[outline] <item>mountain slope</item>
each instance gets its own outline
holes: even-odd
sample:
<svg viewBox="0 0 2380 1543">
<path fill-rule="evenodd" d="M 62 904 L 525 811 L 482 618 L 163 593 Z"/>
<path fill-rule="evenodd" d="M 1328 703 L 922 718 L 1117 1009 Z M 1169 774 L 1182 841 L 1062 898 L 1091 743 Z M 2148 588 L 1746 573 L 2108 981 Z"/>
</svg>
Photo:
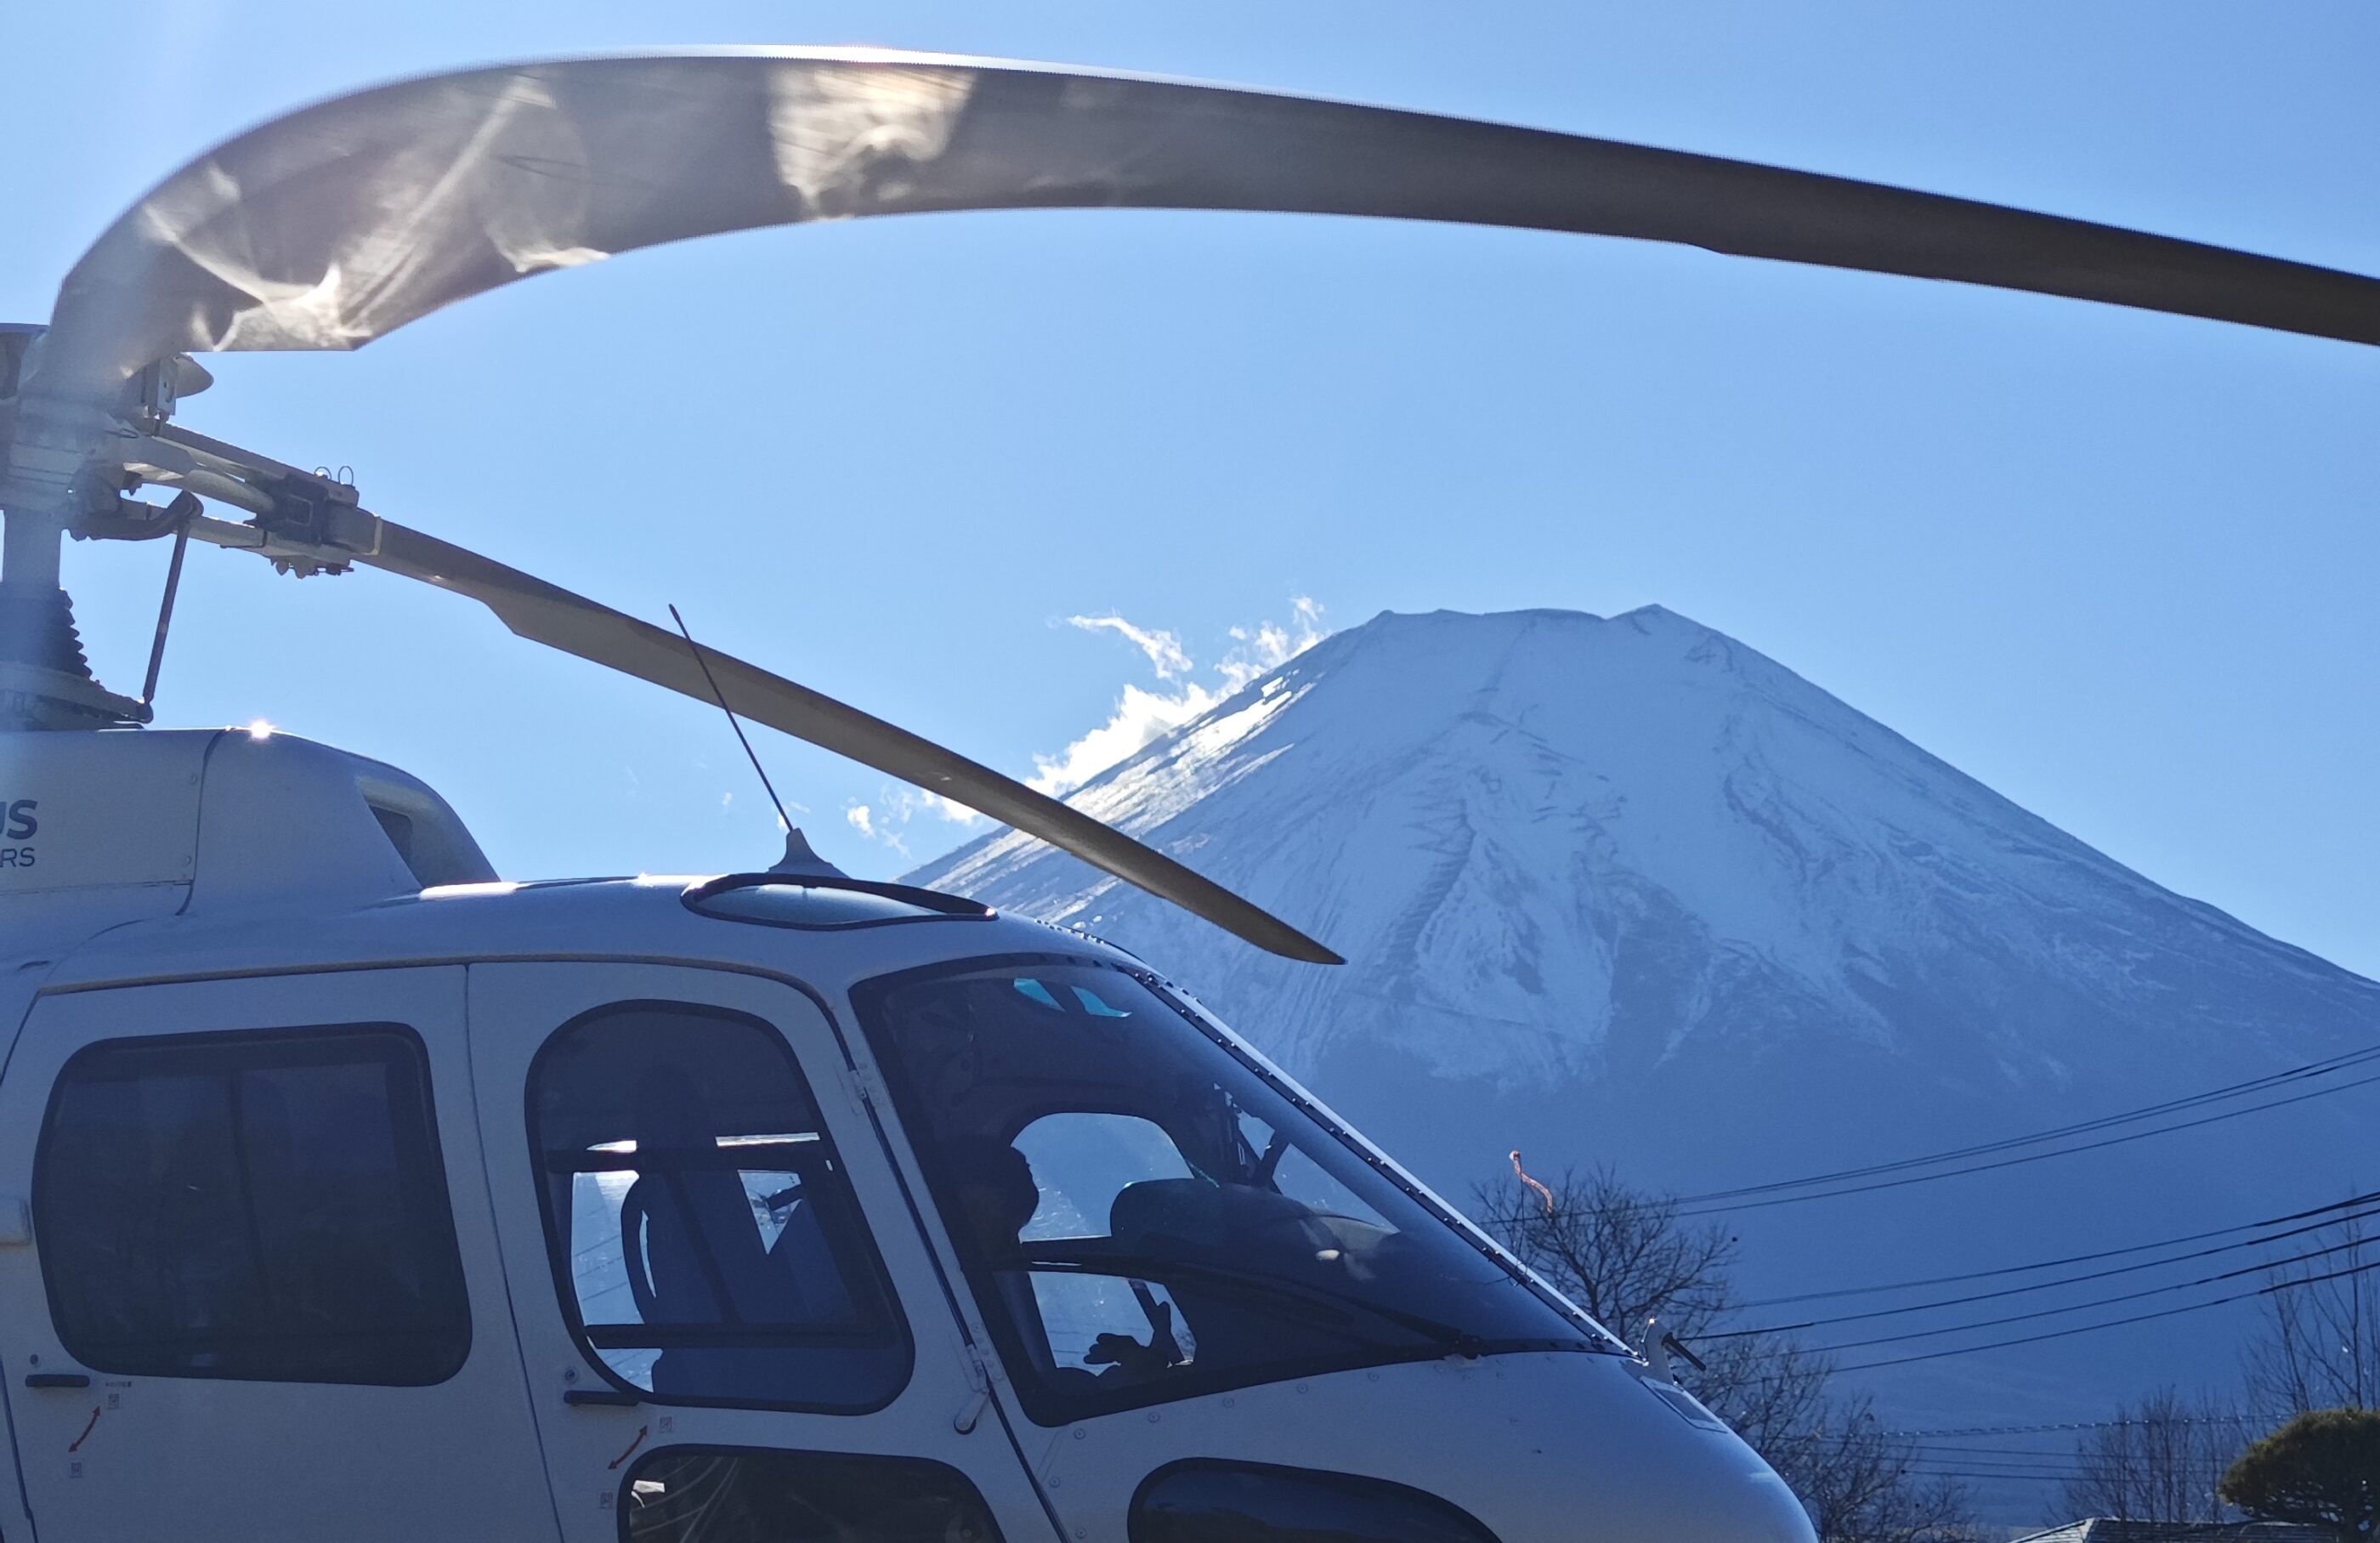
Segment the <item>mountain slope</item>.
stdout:
<svg viewBox="0 0 2380 1543">
<path fill-rule="evenodd" d="M 1177 975 L 1327 1098 L 1451 1194 L 1493 1177 L 1515 1144 L 1542 1170 L 1609 1160 L 1636 1180 L 1694 1193 L 1998 1138 L 2260 1075 L 2380 1040 L 2380 988 L 2158 886 L 2042 821 L 1753 650 L 1658 607 L 1607 620 L 1566 612 L 1384 616 L 1334 636 L 1078 790 L 1072 801 L 1240 890 L 1349 956 L 1335 972 L 1278 961 L 1051 851 L 1002 831 L 919 869 L 912 880 L 1095 929 Z M 1815 1289 L 2046 1257 L 2062 1244 L 2160 1236 L 2315 1204 L 2349 1191 L 2375 1097 L 2353 1093 L 2067 1160 L 1737 1217 L 1755 1291 Z M 2229 1351 L 2210 1361 L 2204 1318 L 1938 1364 L 1903 1379 L 1912 1406 L 2070 1412 L 2131 1392 L 2130 1379 L 2225 1380 Z"/>
</svg>

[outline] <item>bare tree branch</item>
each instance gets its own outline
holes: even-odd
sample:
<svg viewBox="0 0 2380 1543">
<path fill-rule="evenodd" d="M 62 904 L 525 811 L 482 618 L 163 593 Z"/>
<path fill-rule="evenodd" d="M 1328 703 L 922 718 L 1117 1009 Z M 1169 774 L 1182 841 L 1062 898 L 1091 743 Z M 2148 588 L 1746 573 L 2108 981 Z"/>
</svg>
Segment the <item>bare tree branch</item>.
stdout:
<svg viewBox="0 0 2380 1543">
<path fill-rule="evenodd" d="M 2066 1509 L 2074 1516 L 2101 1516 L 2128 1521 L 2216 1522 L 2233 1520 L 2236 1513 L 2219 1497 L 2220 1479 L 2246 1444 L 2247 1430 L 2235 1405 L 2211 1396 L 2192 1402 L 2168 1387 L 2118 1411 L 2112 1423 L 2089 1432 L 2077 1443 L 2077 1464 L 2082 1476 L 2065 1486 Z"/>
<path fill-rule="evenodd" d="M 2277 1426 L 2298 1415 L 2323 1408 L 2370 1408 L 2380 1391 L 2380 1272 L 2361 1268 L 2380 1263 L 2380 1243 L 2369 1241 L 2360 1221 L 2350 1221 L 2319 1235 L 2327 1255 L 2318 1262 L 2304 1261 L 2272 1271 L 2264 1332 L 2244 1352 L 2243 1374 L 2252 1408 L 2261 1417 Z"/>
<path fill-rule="evenodd" d="M 1772 1464 L 1802 1500 L 1824 1543 L 1963 1543 L 1973 1536 L 1964 1489 L 1953 1481 L 1922 1477 L 1912 1447 L 1884 1433 L 1864 1396 L 1840 1395 L 1831 1389 L 1832 1363 L 1780 1335 L 1758 1334 L 1701 1342 L 1696 1347 L 1707 1368 L 1698 1372 L 1673 1367 L 1694 1392 Z M 1646 1349 L 1650 1338 L 1670 1332 L 1690 1342 L 1719 1326 L 1731 1306 L 1729 1273 L 1738 1259 L 1738 1241 L 1720 1227 L 1694 1225 L 1680 1217 L 1674 1200 L 1633 1189 L 1608 1168 L 1567 1172 L 1551 1184 L 1533 1180 L 1517 1164 L 1511 1179 L 1475 1193 L 1481 1222 L 1532 1268 L 1614 1331 Z"/>
</svg>

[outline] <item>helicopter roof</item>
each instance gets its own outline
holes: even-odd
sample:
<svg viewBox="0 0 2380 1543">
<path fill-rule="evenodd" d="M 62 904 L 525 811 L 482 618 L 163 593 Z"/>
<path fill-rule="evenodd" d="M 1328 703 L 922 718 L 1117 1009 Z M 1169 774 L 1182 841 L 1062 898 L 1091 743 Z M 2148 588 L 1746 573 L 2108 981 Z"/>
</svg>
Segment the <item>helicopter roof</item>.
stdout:
<svg viewBox="0 0 2380 1543">
<path fill-rule="evenodd" d="M 0 930 L 8 953 L 56 958 L 48 990 L 123 980 L 503 957 L 628 955 L 785 968 L 822 985 L 953 953 L 952 928 L 969 929 L 968 953 L 1049 951 L 1058 935 L 1041 923 L 1004 918 L 950 897 L 801 875 L 683 876 L 512 882 L 500 881 L 464 824 L 436 791 L 398 769 L 296 736 L 255 729 L 12 735 L 0 739 Z"/>
<path fill-rule="evenodd" d="M 1071 929 L 978 909 L 962 915 L 923 915 L 923 926 L 898 922 L 813 929 L 765 925 L 700 910 L 686 901 L 716 881 L 710 875 L 641 875 L 637 877 L 444 886 L 307 917 L 303 926 L 273 926 L 269 916 L 249 908 L 152 918 L 111 929 L 62 958 L 43 984 L 51 991 L 152 980 L 250 975 L 326 967 L 357 968 L 533 959 L 644 959 L 779 974 L 830 992 L 875 975 L 953 957 L 1061 954 L 1136 964 L 1114 947 Z"/>
</svg>

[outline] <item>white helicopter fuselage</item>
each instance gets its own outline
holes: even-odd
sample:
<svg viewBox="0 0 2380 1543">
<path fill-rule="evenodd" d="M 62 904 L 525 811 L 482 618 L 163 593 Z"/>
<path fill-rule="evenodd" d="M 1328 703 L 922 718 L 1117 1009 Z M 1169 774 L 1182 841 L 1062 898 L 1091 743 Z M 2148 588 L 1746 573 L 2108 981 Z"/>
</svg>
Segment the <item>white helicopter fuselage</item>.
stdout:
<svg viewBox="0 0 2380 1543">
<path fill-rule="evenodd" d="M 906 892 L 785 874 L 500 883 L 438 795 L 395 770 L 279 734 L 130 732 L 0 735 L 0 1383 L 14 1464 L 0 1465 L 0 1537 L 73 1543 L 134 1538 L 351 1539 L 1062 1538 L 1318 1537 L 1754 1543 L 1810 1537 L 1800 1506 L 1763 1462 L 1672 1381 L 1593 1327 L 1257 1054 L 1125 953 L 1080 934 Z"/>
</svg>

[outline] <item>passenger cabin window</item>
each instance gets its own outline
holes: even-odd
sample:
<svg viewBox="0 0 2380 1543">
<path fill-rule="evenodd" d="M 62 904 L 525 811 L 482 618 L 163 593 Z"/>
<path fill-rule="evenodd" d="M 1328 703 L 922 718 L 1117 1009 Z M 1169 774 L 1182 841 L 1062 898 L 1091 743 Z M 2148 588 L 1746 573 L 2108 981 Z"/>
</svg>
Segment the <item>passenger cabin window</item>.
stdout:
<svg viewBox="0 0 2380 1543">
<path fill-rule="evenodd" d="M 1144 1483 L 1133 1504 L 1127 1525 L 1129 1543 L 1498 1543 L 1493 1535 L 1468 1513 L 1442 1499 L 1406 1486 L 1350 1475 L 1268 1465 L 1194 1460 L 1167 1466 Z"/>
<path fill-rule="evenodd" d="M 442 1383 L 462 1367 L 471 1341 L 468 1310 L 435 1125 L 425 1051 L 411 1031 L 394 1025 L 102 1042 L 78 1052 L 60 1074 L 39 1143 L 32 1192 L 42 1267 L 61 1344 L 93 1370 L 135 1375 L 410 1386 Z"/>
<path fill-rule="evenodd" d="M 999 1543 L 1002 1536 L 980 1493 L 960 1471 L 932 1461 L 810 1452 L 672 1448 L 656 1452 L 632 1470 L 622 1512 L 624 1533 L 630 1543 Z"/>
<path fill-rule="evenodd" d="M 845 1175 L 789 1048 L 771 1026 L 740 1014 L 687 1005 L 640 1002 L 600 1010 L 561 1028 L 541 1050 L 530 1071 L 529 1119 L 558 1284 L 584 1343 L 618 1381 L 667 1400 L 854 1412 L 882 1406 L 906 1379 L 910 1349 Z"/>
</svg>

